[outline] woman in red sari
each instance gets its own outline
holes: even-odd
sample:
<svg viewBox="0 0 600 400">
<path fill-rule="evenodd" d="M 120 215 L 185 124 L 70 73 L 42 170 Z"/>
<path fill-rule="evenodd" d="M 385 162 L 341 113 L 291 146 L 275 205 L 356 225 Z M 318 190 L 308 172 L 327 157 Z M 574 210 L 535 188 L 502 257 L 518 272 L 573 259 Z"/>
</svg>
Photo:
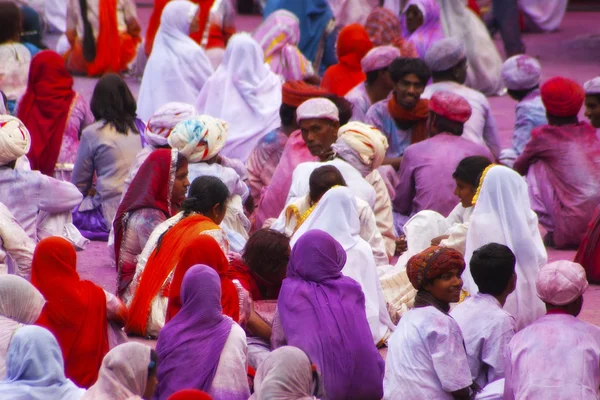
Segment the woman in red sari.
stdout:
<svg viewBox="0 0 600 400">
<path fill-rule="evenodd" d="M 65 375 L 80 387 L 87 388 L 95 383 L 104 356 L 109 350 L 109 340 L 107 328 L 107 322 L 111 321 L 123 325 L 127 317 L 127 310 L 122 304 L 115 308 L 107 308 L 107 297 L 103 289 L 89 281 L 81 280 L 76 271 L 76 253 L 72 244 L 61 237 L 54 236 L 41 240 L 35 250 L 32 263 L 32 283 L 45 298 L 46 303 L 36 324 L 46 328 L 54 334 L 61 348 L 65 364 Z"/>
</svg>

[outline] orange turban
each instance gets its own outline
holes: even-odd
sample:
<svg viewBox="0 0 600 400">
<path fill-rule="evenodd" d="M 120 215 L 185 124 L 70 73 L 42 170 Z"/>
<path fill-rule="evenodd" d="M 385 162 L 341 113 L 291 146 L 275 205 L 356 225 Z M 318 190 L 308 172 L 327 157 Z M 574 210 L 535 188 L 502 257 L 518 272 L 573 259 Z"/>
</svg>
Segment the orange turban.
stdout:
<svg viewBox="0 0 600 400">
<path fill-rule="evenodd" d="M 554 77 L 545 82 L 541 88 L 541 95 L 542 101 L 548 113 L 554 116 L 561 117 L 569 117 L 576 116 L 580 110 L 583 104 L 585 96 L 583 88 L 575 81 L 562 77 Z"/>
<path fill-rule="evenodd" d="M 415 255 L 409 259 L 406 270 L 409 280 L 415 289 L 420 290 L 427 281 L 431 281 L 446 272 L 453 269 L 458 269 L 462 272 L 465 268 L 465 262 L 461 253 L 453 249 L 439 246 L 431 246 L 420 253 Z"/>
<path fill-rule="evenodd" d="M 309 84 L 303 81 L 287 81 L 283 84 L 282 91 L 282 103 L 290 106 L 297 107 L 299 106 L 307 100 L 319 97 L 326 97 L 330 96 L 330 93 L 323 89 Z"/>
</svg>

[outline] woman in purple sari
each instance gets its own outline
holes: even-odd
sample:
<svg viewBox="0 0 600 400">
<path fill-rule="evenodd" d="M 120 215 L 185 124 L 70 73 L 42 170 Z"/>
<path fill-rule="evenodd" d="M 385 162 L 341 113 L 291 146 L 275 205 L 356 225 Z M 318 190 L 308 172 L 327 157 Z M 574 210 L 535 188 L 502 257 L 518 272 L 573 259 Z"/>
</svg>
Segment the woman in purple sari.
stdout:
<svg viewBox="0 0 600 400">
<path fill-rule="evenodd" d="M 409 43 L 413 44 L 420 58 L 423 58 L 428 48 L 437 41 L 445 37 L 440 18 L 440 9 L 437 0 L 409 0 L 406 4 L 401 18 L 402 28 L 402 37 L 406 38 Z"/>
<path fill-rule="evenodd" d="M 326 399 L 379 399 L 383 397 L 384 362 L 375 347 L 366 317 L 364 296 L 359 284 L 352 279 L 344 276 L 341 271 L 346 261 L 346 253 L 340 244 L 327 233 L 320 230 L 309 230 L 299 239 L 293 249 L 287 272 L 287 277 L 283 282 L 278 301 L 279 318 L 287 344 L 304 350 L 322 373 Z"/>
<path fill-rule="evenodd" d="M 158 376 L 159 382 L 154 398 L 164 400 L 177 391 L 190 388 L 202 390 L 210 394 L 213 400 L 247 400 L 250 396 L 247 378 L 247 345 L 244 330 L 230 318 L 222 314 L 220 279 L 216 271 L 206 265 L 195 265 L 186 272 L 181 289 L 182 309 L 161 330 L 156 349 L 158 356 Z"/>
</svg>

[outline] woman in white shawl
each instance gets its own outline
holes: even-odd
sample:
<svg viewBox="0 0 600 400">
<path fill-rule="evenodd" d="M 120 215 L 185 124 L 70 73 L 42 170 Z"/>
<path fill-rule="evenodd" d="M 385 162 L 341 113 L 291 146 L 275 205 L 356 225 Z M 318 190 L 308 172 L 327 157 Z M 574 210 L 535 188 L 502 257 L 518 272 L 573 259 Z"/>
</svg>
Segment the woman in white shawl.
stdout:
<svg viewBox="0 0 600 400">
<path fill-rule="evenodd" d="M 39 317 L 45 302 L 44 298 L 40 292 L 30 283 L 26 280 L 15 275 L 2 275 L 0 278 L 0 379 L 5 376 L 5 362 L 8 348 L 14 333 L 22 326 L 33 324 Z"/>
<path fill-rule="evenodd" d="M 161 23 L 153 45 L 153 49 L 145 68 L 138 97 L 138 114 L 144 121 L 148 121 L 155 111 L 168 102 L 180 102 L 194 104 L 204 84 L 213 72 L 213 68 L 203 49 L 189 37 L 189 33 L 197 29 L 198 21 L 198 5 L 185 0 L 169 2 L 164 9 L 161 18 Z"/>
<path fill-rule="evenodd" d="M 474 208 L 467 234 L 465 260 L 468 265 L 474 251 L 486 244 L 494 242 L 508 246 L 516 256 L 516 264 L 517 284 L 515 292 L 509 296 L 504 307 L 516 320 L 519 331 L 545 313 L 543 302 L 537 297 L 535 284 L 538 272 L 547 262 L 547 254 L 539 231 L 537 215 L 531 208 L 526 181 L 518 173 L 507 167 L 494 165 L 484 171 L 474 202 Z M 471 275 L 468 267 L 463 274 L 464 288 L 471 296 L 479 290 Z"/>
<path fill-rule="evenodd" d="M 395 328 L 388 313 L 371 248 L 367 242 L 360 237 L 360 224 L 355 197 L 347 187 L 334 187 L 325 194 L 302 225 L 291 238 L 290 247 L 294 247 L 297 240 L 306 232 L 313 229 L 318 229 L 326 232 L 342 245 L 347 254 L 347 261 L 342 271 L 344 275 L 355 280 L 360 284 L 365 296 L 367 320 L 375 343 L 379 346 L 385 342 Z"/>
<path fill-rule="evenodd" d="M 222 63 L 208 80 L 202 89 L 195 104 L 199 114 L 207 114 L 226 121 L 229 127 L 229 135 L 227 143 L 222 152 L 225 156 L 239 159 L 245 162 L 251 152 L 262 138 L 280 125 L 279 109 L 282 101 L 282 83 L 280 77 L 271 71 L 270 67 L 265 63 L 263 51 L 258 43 L 248 34 L 240 33 L 233 36 L 228 43 Z"/>
<path fill-rule="evenodd" d="M 9 347 L 6 362 L 6 376 L 0 383 L 0 398 L 7 399 L 48 400 L 48 399 L 77 400 L 81 399 L 86 390 L 79 388 L 70 380 L 65 377 L 64 368 L 64 363 L 61 350 L 54 336 L 47 329 L 36 326 L 26 326 L 17 330 L 12 339 Z"/>
</svg>

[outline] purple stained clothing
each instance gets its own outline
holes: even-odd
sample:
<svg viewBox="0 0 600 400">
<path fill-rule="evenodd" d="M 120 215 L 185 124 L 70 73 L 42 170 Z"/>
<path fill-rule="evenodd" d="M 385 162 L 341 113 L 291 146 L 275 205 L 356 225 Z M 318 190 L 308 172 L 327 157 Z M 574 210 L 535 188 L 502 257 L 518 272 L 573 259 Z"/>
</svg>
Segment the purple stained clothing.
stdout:
<svg viewBox="0 0 600 400">
<path fill-rule="evenodd" d="M 399 181 L 393 201 L 394 212 L 405 216 L 411 216 L 422 210 L 434 210 L 447 217 L 456 205 L 457 198 L 454 194 L 455 182 L 452 175 L 461 159 L 471 156 L 483 156 L 493 160 L 491 153 L 487 147 L 472 142 L 459 136 L 442 133 L 423 141 L 409 146 L 404 153 L 399 172 Z"/>
<path fill-rule="evenodd" d="M 232 329 L 233 321 L 222 314 L 220 279 L 216 271 L 206 265 L 195 265 L 185 274 L 181 289 L 182 308 L 162 329 L 157 342 L 156 349 L 158 356 L 158 371 L 157 376 L 159 381 L 154 398 L 161 400 L 166 399 L 172 394 L 182 389 L 192 388 L 210 392 L 224 347 Z"/>
<path fill-rule="evenodd" d="M 523 175 L 527 176 L 532 207 L 540 216 L 540 222 L 548 231 L 553 233 L 554 245 L 558 248 L 577 247 L 583 238 L 590 219 L 600 200 L 600 142 L 593 127 L 585 122 L 572 125 L 556 126 L 544 125 L 533 130 L 531 139 L 515 162 L 514 169 Z"/>
<path fill-rule="evenodd" d="M 349 91 L 345 96 L 346 99 L 352 103 L 353 107 L 352 112 L 352 116 L 351 120 L 356 121 L 365 122 L 367 113 L 371 105 L 371 101 L 366 90 L 365 86 L 366 82 L 362 82 Z"/>
<path fill-rule="evenodd" d="M 269 186 L 272 178 L 281 158 L 288 137 L 278 128 L 270 133 L 261 140 L 257 146 L 251 153 L 246 163 L 246 167 L 248 172 L 249 178 L 248 182 L 250 187 L 250 193 L 257 203 L 261 196 L 262 189 Z"/>
<path fill-rule="evenodd" d="M 412 129 L 403 130 L 398 127 L 395 121 L 391 116 L 388 110 L 388 102 L 392 94 L 387 98 L 376 103 L 371 106 L 368 111 L 365 118 L 365 123 L 372 125 L 381 131 L 387 138 L 389 146 L 385 156 L 387 157 L 393 158 L 402 156 L 405 150 L 411 143 Z"/>
<path fill-rule="evenodd" d="M 319 230 L 310 230 L 300 237 L 293 248 L 287 272 L 287 277 L 283 282 L 278 301 L 278 313 L 287 344 L 303 349 L 317 366 L 323 377 L 325 390 L 328 399 L 380 399 L 383 395 L 383 377 L 385 365 L 374 344 L 367 320 L 365 309 L 365 298 L 360 286 L 357 282 L 341 273 L 346 261 L 346 253 L 340 244 L 328 234 Z"/>
<path fill-rule="evenodd" d="M 437 0 L 409 0 L 406 4 L 401 18 L 402 28 L 402 37 L 407 38 L 408 42 L 413 44 L 420 58 L 423 58 L 428 48 L 437 41 L 445 37 L 442 27 L 440 17 L 440 9 Z M 411 34 L 408 30 L 406 24 L 406 10 L 412 5 L 416 6 L 423 15 L 423 24 Z"/>
</svg>

